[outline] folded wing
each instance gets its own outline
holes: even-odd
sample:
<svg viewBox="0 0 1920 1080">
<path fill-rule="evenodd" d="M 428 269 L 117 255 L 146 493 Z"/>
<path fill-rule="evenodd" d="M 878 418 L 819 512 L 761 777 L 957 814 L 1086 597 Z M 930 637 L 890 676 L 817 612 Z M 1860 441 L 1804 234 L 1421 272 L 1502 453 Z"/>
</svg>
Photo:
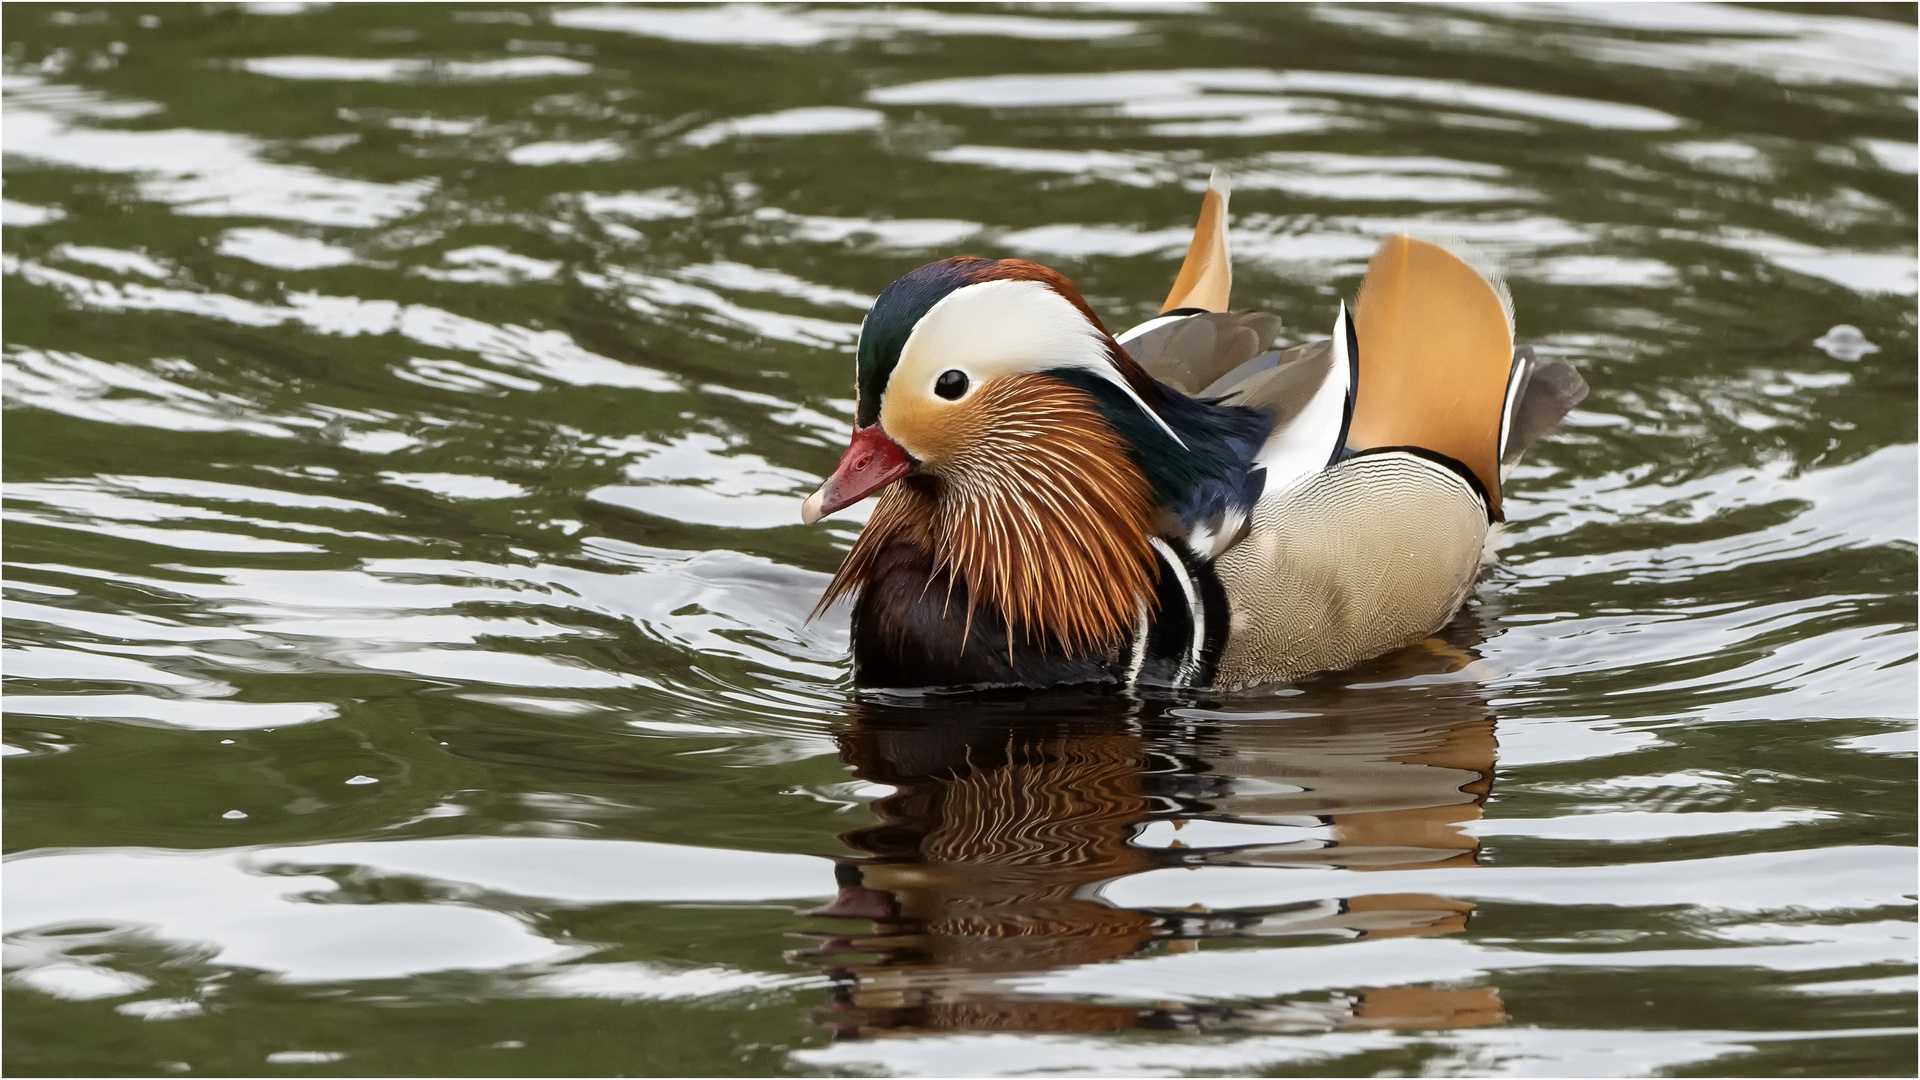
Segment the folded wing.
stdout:
<svg viewBox="0 0 1920 1080">
<path fill-rule="evenodd" d="M 1586 394 L 1586 384 L 1572 367 L 1562 362 L 1540 363 L 1529 349 L 1515 350 L 1510 302 L 1503 288 L 1459 255 L 1440 245 L 1403 236 L 1389 237 L 1372 258 L 1354 309 L 1339 308 L 1332 337 L 1282 351 L 1273 346 L 1282 326 L 1276 315 L 1226 311 L 1231 283 L 1226 223 L 1227 184 L 1217 172 L 1209 186 L 1195 235 L 1163 314 L 1119 336 L 1120 343 L 1156 380 L 1202 401 L 1266 409 L 1274 418 L 1274 429 L 1253 463 L 1268 494 L 1301 484 L 1347 455 L 1391 448 L 1406 449 L 1451 468 L 1484 494 L 1490 520 L 1502 520 L 1501 481 L 1527 447 L 1553 429 Z"/>
</svg>

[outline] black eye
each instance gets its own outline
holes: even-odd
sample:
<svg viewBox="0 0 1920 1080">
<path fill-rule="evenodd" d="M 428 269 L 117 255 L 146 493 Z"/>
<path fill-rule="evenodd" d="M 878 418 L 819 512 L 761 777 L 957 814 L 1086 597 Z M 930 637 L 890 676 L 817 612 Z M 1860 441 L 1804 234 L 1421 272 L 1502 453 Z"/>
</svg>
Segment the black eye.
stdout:
<svg viewBox="0 0 1920 1080">
<path fill-rule="evenodd" d="M 965 394 L 969 386 L 969 380 L 966 374 L 956 369 L 949 369 L 939 376 L 934 387 L 935 393 L 942 398 L 950 401 L 958 399 Z"/>
</svg>

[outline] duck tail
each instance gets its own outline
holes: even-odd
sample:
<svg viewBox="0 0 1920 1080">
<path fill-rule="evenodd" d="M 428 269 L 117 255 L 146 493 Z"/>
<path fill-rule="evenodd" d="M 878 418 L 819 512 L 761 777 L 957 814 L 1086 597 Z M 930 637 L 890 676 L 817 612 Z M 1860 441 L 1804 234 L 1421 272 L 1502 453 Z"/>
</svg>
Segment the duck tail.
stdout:
<svg viewBox="0 0 1920 1080">
<path fill-rule="evenodd" d="M 1540 362 L 1529 345 L 1516 348 L 1515 366 L 1502 427 L 1501 459 L 1502 481 L 1506 478 L 1528 448 L 1558 427 L 1565 416 L 1587 396 L 1588 386 L 1577 370 L 1565 361 Z"/>
</svg>

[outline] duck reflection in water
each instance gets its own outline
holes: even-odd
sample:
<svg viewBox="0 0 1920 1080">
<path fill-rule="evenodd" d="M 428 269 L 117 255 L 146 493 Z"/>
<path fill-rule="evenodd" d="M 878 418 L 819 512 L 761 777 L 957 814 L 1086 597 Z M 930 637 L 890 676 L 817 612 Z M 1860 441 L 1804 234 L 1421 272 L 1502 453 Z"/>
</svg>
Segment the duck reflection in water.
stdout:
<svg viewBox="0 0 1920 1080">
<path fill-rule="evenodd" d="M 1015 977 L 1160 951 L 1195 952 L 1205 940 L 1320 935 L 1370 939 L 1463 931 L 1474 905 L 1437 896 L 1383 893 L 1255 908 L 1130 909 L 1101 899 L 1103 885 L 1154 869 L 1212 865 L 1379 870 L 1471 865 L 1479 845 L 1460 825 L 1478 819 L 1492 785 L 1494 720 L 1476 684 L 1354 686 L 1352 672 L 1342 681 L 1240 712 L 1109 698 L 868 702 L 839 742 L 858 777 L 897 789 L 872 805 L 879 822 L 842 837 L 865 855 L 840 861 L 838 897 L 818 917 L 871 920 L 872 932 L 829 935 L 803 954 L 829 966 L 837 988 L 824 1022 L 845 1037 L 909 1031 L 1087 1031 L 1138 1028 L 1292 1030 L 1462 1027 L 1502 1022 L 1505 1016 L 1495 989 L 1398 986 L 1241 1008 L 1162 1002 L 1136 1007 L 1051 998 L 1017 990 Z M 1232 996 L 1262 997 L 1251 985 Z"/>
</svg>

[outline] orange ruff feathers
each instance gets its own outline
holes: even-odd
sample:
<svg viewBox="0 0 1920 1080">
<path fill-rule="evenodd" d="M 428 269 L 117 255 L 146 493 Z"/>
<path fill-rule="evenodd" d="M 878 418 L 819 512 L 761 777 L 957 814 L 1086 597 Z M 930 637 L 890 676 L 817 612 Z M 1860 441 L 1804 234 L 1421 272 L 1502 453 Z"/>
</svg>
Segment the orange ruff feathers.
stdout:
<svg viewBox="0 0 1920 1080">
<path fill-rule="evenodd" d="M 975 414 L 981 429 L 958 441 L 970 449 L 924 477 L 940 487 L 940 498 L 911 478 L 889 487 L 822 598 L 823 607 L 867 584 L 880 553 L 897 540 L 921 544 L 933 554 L 935 566 L 966 586 L 969 611 L 983 605 L 1004 615 L 1012 640 L 1086 656 L 1131 635 L 1145 603 L 1151 607 L 1157 570 L 1149 540 L 1155 512 L 1148 486 L 1086 393 L 1044 376 L 1026 375 L 997 380 Z"/>
</svg>

